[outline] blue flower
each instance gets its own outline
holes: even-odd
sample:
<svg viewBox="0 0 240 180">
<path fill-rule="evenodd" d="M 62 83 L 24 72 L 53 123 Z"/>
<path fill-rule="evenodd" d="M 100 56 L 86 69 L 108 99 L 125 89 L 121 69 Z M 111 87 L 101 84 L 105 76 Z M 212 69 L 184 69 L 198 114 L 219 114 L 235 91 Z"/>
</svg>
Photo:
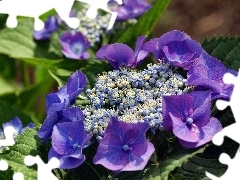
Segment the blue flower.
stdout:
<svg viewBox="0 0 240 180">
<path fill-rule="evenodd" d="M 59 123 L 54 126 L 52 134 L 52 147 L 48 155 L 48 159 L 50 159 L 53 157 L 59 158 L 60 162 L 60 167 L 58 168 L 67 169 L 71 169 L 77 167 L 82 164 L 85 160 L 85 156 L 81 153 L 85 145 L 90 141 L 91 137 L 91 136 L 87 135 L 84 128 L 83 120 L 78 120 L 80 121 L 67 122 Z"/>
<path fill-rule="evenodd" d="M 44 141 L 45 141 L 51 137 L 52 130 L 55 124 L 56 124 L 61 121 L 70 121 L 66 119 L 64 115 L 64 119 L 62 115 L 64 113 L 69 114 L 67 113 L 73 112 L 72 115 L 68 118 L 66 118 L 71 120 L 74 119 L 82 120 L 83 116 L 81 109 L 76 107 L 74 108 L 69 108 L 70 106 L 71 105 L 75 103 L 75 100 L 78 95 L 82 92 L 86 84 L 86 76 L 79 70 L 78 70 L 69 77 L 67 84 L 62 87 L 57 93 L 52 93 L 47 95 L 46 99 L 47 103 L 46 104 L 46 108 L 47 116 L 42 125 L 40 129 L 37 133 L 39 137 L 44 139 Z"/>
<path fill-rule="evenodd" d="M 14 135 L 16 136 L 24 132 L 24 130 L 28 128 L 32 128 L 36 126 L 32 123 L 30 123 L 25 127 L 23 129 L 23 125 L 21 121 L 18 117 L 14 117 L 13 119 L 5 123 L 2 124 L 3 128 L 5 128 L 9 126 L 10 126 L 14 127 L 15 131 Z"/>
<path fill-rule="evenodd" d="M 97 152 L 92 161 L 96 164 L 100 164 L 109 169 L 115 171 L 133 171 L 142 170 L 146 165 L 150 157 L 155 150 L 154 146 L 149 142 L 147 140 L 145 136 L 146 131 L 149 129 L 149 125 L 146 123 L 126 123 L 122 122 L 112 117 L 107 127 L 103 138 L 100 142 Z"/>
<path fill-rule="evenodd" d="M 168 130 L 172 130 L 174 135 L 179 139 L 180 144 L 188 148 L 192 148 L 200 146 L 212 140 L 212 138 L 218 131 L 222 130 L 222 126 L 220 122 L 215 118 L 210 116 L 211 99 L 211 95 L 210 91 L 193 91 L 188 94 L 180 95 L 167 96 L 163 96 L 162 105 L 163 121 L 163 125 L 164 129 Z"/>
<path fill-rule="evenodd" d="M 141 48 L 149 52 L 153 52 L 155 56 L 156 60 L 157 59 L 163 60 L 164 63 L 170 63 L 170 64 L 175 66 L 182 67 L 186 70 L 188 70 L 194 61 L 196 61 L 198 57 L 202 54 L 207 54 L 207 52 L 203 49 L 199 43 L 191 39 L 187 34 L 177 30 L 173 30 L 161 36 L 162 37 L 152 39 L 144 44 Z"/>
<path fill-rule="evenodd" d="M 39 31 L 35 31 L 34 29 L 33 35 L 34 39 L 39 40 L 45 40 L 49 39 L 54 32 L 57 31 L 59 26 L 56 16 L 51 16 L 46 20 L 45 25 L 43 29 Z"/>
<path fill-rule="evenodd" d="M 134 68 L 139 64 L 141 63 L 144 58 L 148 55 L 148 52 L 142 50 L 142 46 L 146 38 L 146 36 L 139 36 L 136 43 L 135 52 L 127 45 L 122 43 L 117 43 L 103 46 L 97 51 L 96 55 L 96 59 L 104 60 L 108 60 L 111 65 L 116 69 L 120 69 L 120 67 L 125 66 L 129 67 Z"/>
<path fill-rule="evenodd" d="M 83 36 L 81 32 L 77 31 L 73 31 L 75 32 L 67 32 L 61 35 L 60 40 L 60 42 L 62 46 L 62 53 L 68 58 L 79 60 L 82 59 L 87 59 L 89 58 L 89 54 L 85 51 L 90 47 L 90 42 Z"/>
<path fill-rule="evenodd" d="M 150 9 L 151 5 L 146 2 L 146 0 L 123 0 L 123 5 L 111 10 L 118 12 L 117 20 L 125 21 L 129 19 L 137 18 L 138 17 L 144 13 L 148 10 Z"/>
<path fill-rule="evenodd" d="M 211 98 L 214 99 L 225 99 L 229 100 L 233 89 L 233 85 L 229 85 L 224 83 L 223 81 L 223 77 L 226 72 L 229 72 L 237 76 L 237 72 L 235 70 L 227 69 L 221 61 L 209 55 L 201 55 L 198 59 L 192 66 L 189 70 L 187 74 L 188 77 L 186 85 L 192 85 L 196 86 L 195 90 L 206 90 L 206 89 L 211 91 Z"/>
</svg>

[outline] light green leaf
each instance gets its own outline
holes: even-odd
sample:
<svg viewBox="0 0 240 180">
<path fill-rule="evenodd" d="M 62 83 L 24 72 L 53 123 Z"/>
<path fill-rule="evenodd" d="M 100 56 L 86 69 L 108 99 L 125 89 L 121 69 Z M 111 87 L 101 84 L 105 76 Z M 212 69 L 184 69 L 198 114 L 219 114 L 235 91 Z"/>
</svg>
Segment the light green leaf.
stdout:
<svg viewBox="0 0 240 180">
<path fill-rule="evenodd" d="M 36 165 L 30 166 L 29 167 L 24 164 L 24 160 L 25 156 L 30 155 L 34 156 L 39 155 L 44 162 L 46 163 L 47 159 L 47 155 L 48 147 L 42 145 L 39 138 L 36 135 L 36 128 L 32 128 L 34 129 L 28 129 L 22 134 L 16 137 L 16 143 L 14 146 L 10 147 L 10 149 L 0 155 L 0 159 L 3 159 L 7 161 L 10 169 L 14 172 L 13 173 L 19 172 L 23 173 L 24 177 L 24 179 L 32 180 L 36 180 L 37 178 L 37 167 Z M 8 175 L 3 178 L 7 180 L 12 179 L 12 174 L 9 173 Z M 0 178 L 1 176 L 1 170 L 0 172 Z"/>
</svg>

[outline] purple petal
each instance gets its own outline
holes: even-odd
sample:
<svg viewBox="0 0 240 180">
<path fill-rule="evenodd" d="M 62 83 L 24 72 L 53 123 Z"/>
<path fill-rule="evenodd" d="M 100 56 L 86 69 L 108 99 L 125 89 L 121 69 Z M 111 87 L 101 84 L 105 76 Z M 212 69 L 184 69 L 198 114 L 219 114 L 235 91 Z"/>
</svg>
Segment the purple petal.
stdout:
<svg viewBox="0 0 240 180">
<path fill-rule="evenodd" d="M 115 10 L 118 13 L 117 20 L 125 21 L 126 20 L 135 18 L 141 15 L 148 10 L 151 6 L 152 5 L 148 4 L 145 0 L 124 0 L 123 3 L 124 4 L 120 6 Z"/>
<path fill-rule="evenodd" d="M 106 60 L 107 60 L 112 64 L 115 69 L 119 69 L 119 67 L 123 66 L 132 67 L 135 63 L 135 56 L 133 51 L 130 47 L 126 45 L 121 43 L 116 43 L 118 44 L 114 44 L 106 45 L 102 47 L 97 51 L 96 56 L 97 59 Z"/>
<path fill-rule="evenodd" d="M 196 143 L 190 143 L 185 141 L 179 140 L 180 144 L 185 147 L 188 148 L 193 148 L 198 147 L 202 145 L 207 143 L 207 142 L 211 141 L 214 135 L 223 129 L 221 124 L 217 118 L 212 117 L 209 122 L 206 126 L 202 127 L 202 129 L 200 129 L 199 138 L 198 142 Z"/>
<path fill-rule="evenodd" d="M 155 149 L 152 143 L 148 142 L 147 143 L 147 150 L 144 154 L 139 157 L 139 159 L 141 159 L 140 163 L 137 162 L 136 157 L 131 159 L 133 159 L 133 161 L 131 161 L 125 166 L 120 170 L 123 171 L 132 171 L 143 170 L 147 164 L 152 154 L 154 153 Z"/>
<path fill-rule="evenodd" d="M 53 93 L 49 93 L 51 94 L 47 94 L 46 97 L 46 108 L 47 114 L 49 114 L 53 112 L 54 111 L 60 110 L 59 109 L 58 107 L 61 106 L 59 107 L 65 106 L 63 105 L 64 101 L 63 99 L 67 99 L 68 98 L 63 98 L 63 97 L 58 95 L 59 94 Z M 61 99 L 59 98 L 61 97 Z M 59 108 L 61 109 L 63 108 Z"/>
<path fill-rule="evenodd" d="M 86 76 L 79 70 L 78 70 L 69 77 L 67 85 L 67 94 L 69 94 L 69 97 L 70 101 L 75 100 L 76 96 L 78 96 L 84 89 L 86 85 Z"/>
<path fill-rule="evenodd" d="M 74 158 L 70 156 L 65 156 L 59 155 L 56 151 L 55 152 L 53 148 L 51 148 L 48 154 L 48 160 L 49 160 L 53 157 L 54 157 L 60 160 L 60 164 L 59 168 L 64 169 L 72 169 L 77 167 L 81 165 L 85 160 L 86 159 L 84 155 L 82 153 L 81 156 L 78 158 Z"/>
<path fill-rule="evenodd" d="M 205 87 L 206 89 L 210 89 L 213 94 L 221 94 L 223 90 L 224 84 L 222 78 L 223 76 L 227 71 L 226 67 L 224 66 L 222 62 L 215 58 L 211 56 L 207 55 L 203 55 L 198 58 L 198 59 L 193 65 L 188 72 L 188 76 L 187 85 L 191 85 Z"/>
<path fill-rule="evenodd" d="M 136 64 L 135 66 L 141 63 L 144 58 L 148 56 L 149 53 L 146 51 L 141 49 L 144 42 L 145 42 L 146 38 L 146 36 L 144 35 L 140 36 L 139 36 L 136 43 L 135 50 L 135 54 Z"/>
<path fill-rule="evenodd" d="M 58 25 L 57 18 L 55 16 L 51 16 L 46 20 L 44 29 L 43 29 L 39 31 L 35 31 L 34 29 L 33 35 L 34 39 L 39 40 L 46 40 L 50 38 L 52 34 L 53 33 L 58 30 Z"/>
<path fill-rule="evenodd" d="M 43 138 L 44 140 L 45 141 L 50 138 L 53 130 L 53 127 L 61 120 L 58 117 L 58 111 L 53 111 L 53 112 L 48 114 L 41 127 L 37 133 L 37 134 L 39 138 Z M 63 106 L 63 107 L 61 107 L 57 110 L 61 110 L 65 107 L 62 105 L 64 104 L 58 104 Z"/>
<path fill-rule="evenodd" d="M 199 127 L 205 126 L 209 121 L 211 112 L 210 113 L 211 107 L 211 92 L 209 91 L 192 91 L 194 92 L 190 92 L 189 95 L 192 96 L 193 100 L 193 108 L 194 110 L 190 117 L 193 119 L 194 124 L 195 124 Z"/>
<path fill-rule="evenodd" d="M 148 144 L 145 134 L 149 126 L 147 123 L 140 123 L 134 124 L 122 122 L 119 121 L 115 118 L 111 118 L 110 122 L 109 122 L 107 127 L 103 138 L 100 143 L 96 154 L 93 159 L 94 164 L 101 164 L 105 167 L 111 170 L 116 171 L 120 171 L 126 166 L 127 166 L 126 170 L 129 169 L 130 165 L 135 164 L 132 170 L 136 170 L 143 167 L 147 163 L 149 159 L 145 162 L 141 157 L 145 158 L 150 158 L 150 157 L 153 152 L 154 147 Z M 125 149 L 126 147 L 130 149 Z"/>
<path fill-rule="evenodd" d="M 84 128 L 83 121 L 76 121 L 72 122 L 65 122 L 56 124 L 53 129 L 52 136 L 52 146 L 55 151 L 59 154 L 62 155 L 66 155 L 75 154 L 76 152 L 80 152 L 80 154 L 82 149 L 81 147 L 86 137 L 86 134 Z"/>
<path fill-rule="evenodd" d="M 116 171 L 120 170 L 121 169 L 127 164 L 128 160 L 128 153 L 123 151 L 123 143 L 119 137 L 115 135 L 111 134 L 107 135 L 105 131 L 104 137 L 101 141 L 97 150 L 97 152 L 93 159 L 94 164 L 101 164 L 105 167 L 111 170 Z"/>
<path fill-rule="evenodd" d="M 164 54 L 164 50 L 163 46 L 168 47 L 168 51 L 167 55 L 172 59 L 175 52 L 177 55 L 180 49 L 185 55 L 177 59 L 181 59 L 184 60 L 184 66 L 186 66 L 194 61 L 202 54 L 207 54 L 207 53 L 201 46 L 198 42 L 191 39 L 187 34 L 177 30 L 173 30 L 165 34 L 158 38 L 155 38 L 149 41 L 144 44 L 142 49 L 154 53 L 156 59 L 160 59 L 165 61 L 163 62 L 168 62 L 168 58 L 167 58 L 165 53 L 167 52 L 166 48 L 165 47 L 165 52 Z M 184 44 L 184 46 L 183 46 L 179 44 Z M 189 58 L 192 56 L 191 60 Z M 172 56 L 169 55 L 172 54 Z M 169 50 L 170 47 L 170 52 Z"/>
<path fill-rule="evenodd" d="M 127 133 L 126 131 L 123 138 L 123 140 L 124 144 L 128 144 L 132 149 L 132 153 L 137 156 L 140 156 L 146 153 L 148 147 L 146 139 L 147 138 L 143 135 L 139 135 L 139 132 L 141 132 L 145 134 L 149 127 L 148 123 L 139 123 L 137 128 L 135 124 L 134 123 L 135 127 L 132 129 L 128 129 Z"/>
<path fill-rule="evenodd" d="M 191 142 L 196 142 L 200 139 L 198 137 L 200 132 L 197 126 L 192 126 L 194 125 L 189 126 L 179 118 L 172 115 L 171 112 L 169 113 L 172 120 L 173 126 L 173 132 L 175 136 L 184 141 Z"/>
<path fill-rule="evenodd" d="M 170 111 L 172 115 L 183 120 L 184 120 L 192 113 L 193 109 L 192 110 L 193 105 L 193 101 L 192 97 L 186 94 L 184 95 L 179 95 L 167 96 L 163 96 L 162 100 L 162 104 L 163 124 L 164 129 L 168 130 L 172 130 L 173 126 L 172 124 L 172 120 L 169 114 Z"/>
<path fill-rule="evenodd" d="M 82 121 L 84 120 L 84 115 L 82 111 L 79 107 L 72 107 L 62 110 L 59 114 L 59 118 L 61 115 L 61 120 L 58 122 L 67 122 Z"/>
<path fill-rule="evenodd" d="M 60 40 L 60 42 L 62 46 L 62 52 L 67 58 L 76 59 L 78 60 L 83 58 L 83 56 L 85 52 L 90 46 L 90 42 L 78 31 L 76 32 L 67 32 L 61 35 Z"/>
<path fill-rule="evenodd" d="M 191 51 L 190 47 L 189 47 L 187 42 L 186 41 L 182 41 L 178 42 L 177 41 L 173 41 L 173 42 L 168 43 L 168 45 L 162 47 L 162 49 L 166 57 L 166 62 L 170 61 L 172 65 L 176 66 L 183 67 L 187 66 L 191 64 L 196 60 L 193 58 L 195 54 L 195 52 Z"/>
</svg>

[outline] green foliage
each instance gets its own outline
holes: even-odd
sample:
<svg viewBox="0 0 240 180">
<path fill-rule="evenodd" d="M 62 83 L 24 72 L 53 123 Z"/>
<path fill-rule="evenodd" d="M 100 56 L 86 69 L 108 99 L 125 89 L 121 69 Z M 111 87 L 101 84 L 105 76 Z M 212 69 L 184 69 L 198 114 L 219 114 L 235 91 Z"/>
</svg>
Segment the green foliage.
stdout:
<svg viewBox="0 0 240 180">
<path fill-rule="evenodd" d="M 204 41 L 202 44 L 203 48 L 211 55 L 217 58 L 222 61 L 225 65 L 226 67 L 231 68 L 237 70 L 240 68 L 240 59 L 239 61 L 240 53 L 240 37 L 221 36 L 218 38 L 214 37 L 211 39 L 210 40 L 206 39 Z"/>
<path fill-rule="evenodd" d="M 28 116 L 23 113 L 21 109 L 13 106 L 5 102 L 0 100 L 0 122 L 3 123 L 9 121 L 15 117 L 16 116 L 20 118 L 24 125 L 25 125 L 32 121 L 31 120 Z M 2 128 L 1 126 L 0 128 Z"/>
<path fill-rule="evenodd" d="M 29 167 L 24 164 L 24 160 L 25 156 L 29 155 L 34 156 L 39 155 L 44 162 L 46 163 L 47 159 L 46 155 L 49 149 L 41 143 L 39 138 L 36 135 L 36 128 L 32 129 L 27 129 L 23 134 L 18 136 L 16 139 L 16 144 L 10 148 L 2 154 L 0 154 L 0 159 L 3 159 L 7 161 L 9 166 L 9 171 L 5 172 L 0 171 L 0 175 L 1 179 L 7 180 L 12 179 L 12 173 L 21 172 L 24 174 L 24 179 L 35 180 L 37 179 L 37 166 L 35 165 Z"/>
</svg>

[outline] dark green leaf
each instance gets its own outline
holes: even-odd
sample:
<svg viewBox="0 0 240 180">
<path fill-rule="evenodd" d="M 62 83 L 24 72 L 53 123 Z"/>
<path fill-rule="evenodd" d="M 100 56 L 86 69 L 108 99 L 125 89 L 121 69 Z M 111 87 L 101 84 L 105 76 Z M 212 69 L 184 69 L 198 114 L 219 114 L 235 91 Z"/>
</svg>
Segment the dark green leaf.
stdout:
<svg viewBox="0 0 240 180">
<path fill-rule="evenodd" d="M 239 61 L 240 53 L 240 37 L 233 37 L 225 36 L 227 37 L 222 36 L 218 38 L 214 37 L 211 39 L 210 40 L 206 39 L 204 41 L 202 44 L 203 48 L 211 55 L 217 58 L 222 61 L 225 65 L 226 67 L 231 68 L 237 70 L 240 68 L 240 59 Z"/>
<path fill-rule="evenodd" d="M 25 125 L 29 123 L 30 122 L 32 122 L 30 118 L 22 112 L 22 110 L 16 107 L 12 106 L 5 102 L 0 100 L 0 122 L 3 123 L 9 121 L 15 117 L 15 116 L 19 117 L 19 118 L 23 123 Z"/>
</svg>

